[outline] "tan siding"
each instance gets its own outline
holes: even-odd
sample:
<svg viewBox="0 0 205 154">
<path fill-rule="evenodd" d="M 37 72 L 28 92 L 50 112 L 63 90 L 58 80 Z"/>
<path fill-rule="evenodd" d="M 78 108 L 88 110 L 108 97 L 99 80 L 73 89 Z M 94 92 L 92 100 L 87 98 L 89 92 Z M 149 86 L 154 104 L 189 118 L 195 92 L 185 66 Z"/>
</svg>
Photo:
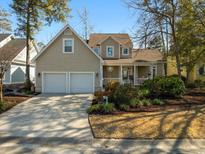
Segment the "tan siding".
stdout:
<svg viewBox="0 0 205 154">
<path fill-rule="evenodd" d="M 50 71 L 51 72 L 61 72 L 59 71 L 66 72 L 77 72 L 75 71 L 82 72 L 94 72 L 99 74 L 95 79 L 96 83 L 96 88 L 100 88 L 100 78 L 99 80 L 100 73 L 100 59 L 97 58 L 86 46 L 83 42 L 81 42 L 79 38 L 67 30 L 67 32 L 60 35 L 42 54 L 36 61 L 36 82 L 37 91 L 41 91 L 41 84 L 42 72 Z M 74 53 L 72 54 L 63 53 L 63 38 L 73 38 L 74 40 Z M 39 73 L 41 74 L 40 78 L 37 74 Z"/>
<path fill-rule="evenodd" d="M 162 64 L 157 64 L 157 75 L 159 76 L 163 76 L 164 74 L 164 64 L 160 63 Z"/>
<path fill-rule="evenodd" d="M 108 67 L 110 66 L 104 66 L 103 69 L 103 77 L 106 78 L 119 78 L 120 76 L 120 72 L 119 74 L 120 68 L 119 66 L 111 66 L 113 67 L 113 71 L 111 72 L 108 71 Z"/>
<path fill-rule="evenodd" d="M 121 46 L 120 51 L 120 57 L 121 59 L 132 58 L 132 46 L 131 48 L 130 43 L 125 44 L 127 45 Z M 123 51 L 121 50 L 124 48 L 129 48 L 129 55 L 122 55 Z"/>
<path fill-rule="evenodd" d="M 101 55 L 103 59 L 119 59 L 119 43 L 118 43 L 114 40 L 112 38 L 108 38 L 108 39 L 103 42 L 102 41 L 101 48 Z M 106 46 L 114 46 L 114 57 L 111 58 L 106 56 Z"/>
</svg>

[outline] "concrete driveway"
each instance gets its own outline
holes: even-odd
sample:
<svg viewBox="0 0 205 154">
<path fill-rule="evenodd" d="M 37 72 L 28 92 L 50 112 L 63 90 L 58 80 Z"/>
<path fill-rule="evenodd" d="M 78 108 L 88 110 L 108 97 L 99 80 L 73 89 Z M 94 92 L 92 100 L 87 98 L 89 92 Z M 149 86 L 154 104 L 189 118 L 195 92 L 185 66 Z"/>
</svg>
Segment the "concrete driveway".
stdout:
<svg viewBox="0 0 205 154">
<path fill-rule="evenodd" d="M 90 102 L 91 95 L 39 95 L 20 104 L 5 113 L 0 115 L 0 148 L 1 153 L 11 154 L 22 153 L 34 153 L 38 154 L 53 153 L 84 153 L 88 154 L 93 153 L 131 153 L 135 154 L 138 153 L 154 153 L 158 154 L 165 153 L 197 153 L 204 154 L 205 148 L 205 140 L 128 140 L 123 140 L 95 139 L 93 138 L 88 121 L 88 116 L 86 112 L 86 109 Z"/>
<path fill-rule="evenodd" d="M 24 139 L 25 141 L 29 141 L 44 142 L 51 141 L 72 143 L 73 144 L 79 143 L 83 143 L 91 141 L 92 135 L 88 121 L 86 110 L 90 102 L 91 95 L 51 95 L 40 95 L 32 98 L 16 106 L 7 112 L 0 115 L 0 143 L 6 140 L 14 140 Z"/>
</svg>

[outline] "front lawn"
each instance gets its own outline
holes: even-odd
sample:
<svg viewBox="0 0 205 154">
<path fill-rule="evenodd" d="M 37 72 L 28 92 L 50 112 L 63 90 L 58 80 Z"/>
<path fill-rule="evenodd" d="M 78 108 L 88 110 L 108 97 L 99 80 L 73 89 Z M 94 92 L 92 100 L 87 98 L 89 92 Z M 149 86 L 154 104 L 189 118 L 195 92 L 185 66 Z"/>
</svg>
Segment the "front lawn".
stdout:
<svg viewBox="0 0 205 154">
<path fill-rule="evenodd" d="M 0 107 L 0 114 L 10 109 L 20 103 L 24 101 L 25 101 L 31 97 L 23 96 L 5 96 L 4 98 L 4 102 L 3 103 Z"/>
<path fill-rule="evenodd" d="M 197 139 L 195 138 L 205 139 L 205 105 L 198 105 L 200 106 L 191 107 L 187 109 L 171 109 L 163 110 L 156 112 L 139 112 L 119 114 L 107 115 L 89 115 L 89 119 L 93 133 L 96 138 L 108 138 L 119 139 L 123 138 L 138 139 L 162 139 L 167 138 L 171 139 L 186 138 Z"/>
</svg>

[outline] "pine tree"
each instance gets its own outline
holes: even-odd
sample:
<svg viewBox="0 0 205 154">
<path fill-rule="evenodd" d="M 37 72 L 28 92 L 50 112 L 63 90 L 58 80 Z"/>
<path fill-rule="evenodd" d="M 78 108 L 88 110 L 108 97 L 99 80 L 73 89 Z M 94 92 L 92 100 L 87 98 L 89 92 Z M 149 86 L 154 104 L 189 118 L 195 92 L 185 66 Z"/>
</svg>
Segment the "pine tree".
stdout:
<svg viewBox="0 0 205 154">
<path fill-rule="evenodd" d="M 70 11 L 68 7 L 68 0 L 17 0 L 13 0 L 11 6 L 13 10 L 17 17 L 18 23 L 17 25 L 18 27 L 16 31 L 18 35 L 26 37 L 26 45 L 27 49 L 26 54 L 26 88 L 30 90 L 31 86 L 30 77 L 30 44 L 33 39 L 34 39 L 34 35 L 39 31 L 42 26 L 46 24 L 49 25 L 53 22 L 65 22 L 67 18 Z"/>
</svg>

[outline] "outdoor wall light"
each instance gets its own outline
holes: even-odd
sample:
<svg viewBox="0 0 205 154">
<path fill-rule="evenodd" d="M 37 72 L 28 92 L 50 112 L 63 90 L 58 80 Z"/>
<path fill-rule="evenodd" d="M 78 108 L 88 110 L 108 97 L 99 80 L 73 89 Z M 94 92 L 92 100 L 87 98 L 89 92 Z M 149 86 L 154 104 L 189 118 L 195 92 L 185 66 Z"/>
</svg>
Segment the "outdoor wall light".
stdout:
<svg viewBox="0 0 205 154">
<path fill-rule="evenodd" d="M 113 66 L 112 68 L 111 66 L 107 68 L 108 70 L 108 72 L 113 72 Z"/>
<path fill-rule="evenodd" d="M 99 75 L 98 71 L 97 73 L 96 71 L 96 77 L 100 76 Z"/>
<path fill-rule="evenodd" d="M 42 76 L 41 75 L 41 73 L 38 73 L 38 77 Z"/>
</svg>

